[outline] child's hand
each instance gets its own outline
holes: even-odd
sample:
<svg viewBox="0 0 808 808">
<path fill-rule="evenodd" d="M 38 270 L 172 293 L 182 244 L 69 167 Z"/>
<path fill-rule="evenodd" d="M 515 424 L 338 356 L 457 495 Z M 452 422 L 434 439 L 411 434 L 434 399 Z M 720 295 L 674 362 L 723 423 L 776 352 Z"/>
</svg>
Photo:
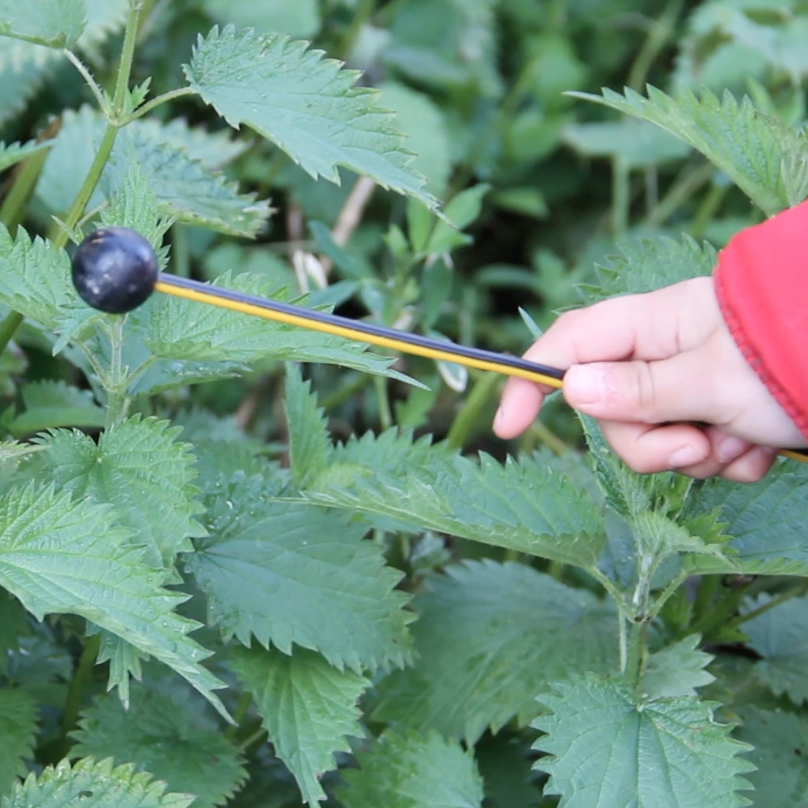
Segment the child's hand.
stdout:
<svg viewBox="0 0 808 808">
<path fill-rule="evenodd" d="M 739 482 L 753 482 L 768 472 L 778 448 L 806 446 L 803 436 L 741 354 L 721 315 L 711 277 L 693 279 L 648 294 L 619 297 L 562 315 L 527 352 L 524 358 L 568 370 L 562 391 L 569 405 L 599 420 L 605 436 L 617 454 L 635 471 L 647 473 L 673 469 L 693 477 L 721 476 Z M 507 382 L 493 428 L 500 438 L 511 438 L 523 432 L 536 417 L 545 395 L 551 390 L 514 377 Z M 692 422 L 707 424 L 703 429 Z"/>
</svg>

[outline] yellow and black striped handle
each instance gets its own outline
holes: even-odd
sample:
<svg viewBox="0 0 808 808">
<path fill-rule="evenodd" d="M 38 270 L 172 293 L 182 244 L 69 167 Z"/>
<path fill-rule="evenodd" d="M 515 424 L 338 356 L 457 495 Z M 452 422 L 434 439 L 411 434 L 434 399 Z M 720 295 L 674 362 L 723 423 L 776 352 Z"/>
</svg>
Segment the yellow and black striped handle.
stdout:
<svg viewBox="0 0 808 808">
<path fill-rule="evenodd" d="M 564 371 L 518 358 L 387 328 L 331 314 L 213 286 L 172 275 L 160 274 L 154 289 L 162 293 L 273 321 L 320 332 L 428 358 L 450 362 L 486 371 L 492 371 L 521 378 L 558 389 L 563 386 Z M 784 449 L 779 454 L 808 464 L 808 450 Z"/>
</svg>

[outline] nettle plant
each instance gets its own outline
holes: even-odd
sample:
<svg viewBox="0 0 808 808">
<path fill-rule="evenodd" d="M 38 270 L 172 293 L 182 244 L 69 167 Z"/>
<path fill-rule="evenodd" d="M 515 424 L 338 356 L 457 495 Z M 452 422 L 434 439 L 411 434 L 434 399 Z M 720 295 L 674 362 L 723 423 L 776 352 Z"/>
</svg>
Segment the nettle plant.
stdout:
<svg viewBox="0 0 808 808">
<path fill-rule="evenodd" d="M 147 101 L 149 85 L 129 86 L 142 3 L 39 0 L 29 6 L 0 1 L 0 30 L 41 62 L 60 58 L 81 72 L 98 103 L 68 112 L 36 142 L 2 147 L 1 166 L 19 165 L 0 209 L 0 301 L 7 308 L 0 343 L 60 355 L 81 382 L 31 381 L 20 389 L 21 406 L 4 414 L 0 464 L 0 789 L 4 808 L 79 805 L 98 808 L 319 805 L 378 808 L 560 805 L 581 808 L 632 806 L 796 806 L 805 804 L 808 682 L 808 472 L 794 461 L 782 461 L 756 486 L 633 474 L 612 456 L 593 423 L 584 423 L 590 451 L 583 457 L 542 452 L 501 463 L 396 428 L 335 443 L 301 363 L 331 363 L 387 379 L 401 376 L 363 346 L 157 295 L 126 316 L 103 315 L 82 304 L 71 285 L 69 247 L 98 223 L 133 228 L 149 239 L 165 267 L 164 235 L 178 221 L 249 239 L 266 224 L 271 208 L 217 173 L 245 148 L 243 141 L 147 116 L 167 101 L 197 96 L 248 139 L 260 134 L 314 175 L 336 181 L 338 164 L 434 209 L 391 117 L 352 73 L 300 41 L 225 27 L 200 37 L 184 70 L 188 85 Z M 649 91 L 649 95 L 607 93 L 593 100 L 667 130 L 707 157 L 769 215 L 808 196 L 808 153 L 803 134 L 744 100 Z M 285 361 L 283 459 L 226 420 L 164 406 L 189 386 Z M 715 250 L 686 238 L 637 242 L 601 271 L 596 296 L 641 291 L 713 270 Z M 464 241 L 431 215 L 411 209 L 409 238 L 391 230 L 390 249 L 419 255 Z M 103 90 L 76 53 L 98 41 L 118 20 L 126 24 L 113 93 Z M 217 284 L 278 297 L 293 294 L 234 267 Z M 33 238 L 19 224 L 25 215 L 53 223 L 50 238 Z M 446 544 L 462 539 L 478 559 L 453 562 Z M 467 197 L 454 211 L 467 221 L 477 202 Z M 400 571 L 389 563 L 392 546 L 405 560 Z"/>
</svg>

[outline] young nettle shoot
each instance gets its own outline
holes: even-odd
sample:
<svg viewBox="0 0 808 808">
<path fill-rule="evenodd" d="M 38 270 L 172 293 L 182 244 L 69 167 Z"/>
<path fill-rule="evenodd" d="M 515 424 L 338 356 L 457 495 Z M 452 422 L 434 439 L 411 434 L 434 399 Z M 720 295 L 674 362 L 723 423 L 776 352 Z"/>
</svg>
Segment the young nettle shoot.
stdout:
<svg viewBox="0 0 808 808">
<path fill-rule="evenodd" d="M 122 314 L 135 309 L 147 300 L 153 292 L 159 276 L 159 268 L 156 254 L 152 246 L 142 235 L 131 229 L 120 227 L 104 227 L 94 231 L 81 242 L 75 254 L 72 264 L 72 278 L 78 294 L 90 306 L 107 313 Z"/>
</svg>

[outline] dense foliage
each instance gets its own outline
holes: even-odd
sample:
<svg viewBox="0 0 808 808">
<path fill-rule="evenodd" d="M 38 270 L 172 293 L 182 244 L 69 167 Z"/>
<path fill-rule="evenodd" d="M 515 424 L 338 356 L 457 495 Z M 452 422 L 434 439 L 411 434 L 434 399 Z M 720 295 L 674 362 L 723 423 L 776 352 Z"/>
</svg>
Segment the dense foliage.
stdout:
<svg viewBox="0 0 808 808">
<path fill-rule="evenodd" d="M 98 223 L 135 228 L 151 242 L 165 271 L 460 342 L 518 354 L 566 306 L 710 273 L 718 250 L 735 231 L 808 197 L 804 78 L 808 75 L 808 7 L 798 0 L 669 0 L 276 0 L 0 0 L 0 307 L 0 471 L 0 806 L 130 808 L 342 806 L 350 808 L 803 807 L 808 788 L 808 467 L 785 459 L 755 486 L 634 474 L 615 459 L 592 422 L 579 420 L 556 399 L 521 440 L 505 446 L 489 434 L 502 378 L 409 357 L 156 294 L 128 316 L 100 314 L 80 301 L 69 279 L 74 246 Z"/>
</svg>

